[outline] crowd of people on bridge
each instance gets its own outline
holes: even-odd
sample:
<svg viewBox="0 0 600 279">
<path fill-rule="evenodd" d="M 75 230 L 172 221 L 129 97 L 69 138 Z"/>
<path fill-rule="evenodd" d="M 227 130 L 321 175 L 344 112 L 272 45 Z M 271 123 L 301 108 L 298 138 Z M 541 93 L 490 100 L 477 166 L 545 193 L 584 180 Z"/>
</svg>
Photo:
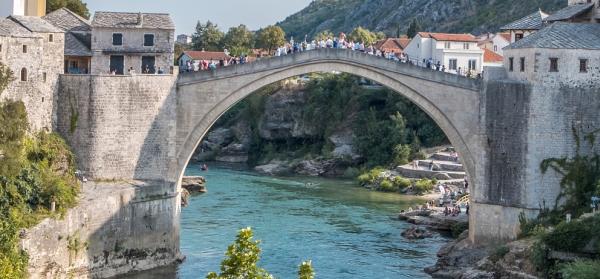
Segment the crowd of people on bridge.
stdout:
<svg viewBox="0 0 600 279">
<path fill-rule="evenodd" d="M 446 66 L 439 61 L 434 61 L 432 58 L 419 60 L 412 58 L 402 52 L 398 53 L 377 49 L 375 45 L 366 43 L 361 41 L 355 41 L 348 39 L 344 33 L 340 33 L 339 37 L 329 37 L 325 39 L 315 40 L 310 41 L 306 38 L 302 41 L 295 41 L 292 36 L 291 40 L 276 48 L 273 53 L 269 53 L 269 56 L 281 57 L 282 56 L 293 55 L 302 52 L 323 49 L 346 49 L 360 52 L 394 61 L 400 63 L 405 63 L 422 67 L 436 71 L 452 73 L 472 78 L 481 78 L 481 74 L 475 75 L 473 71 L 469 70 L 464 70 L 459 67 L 455 72 L 448 72 Z M 233 56 L 226 60 L 204 60 L 199 62 L 197 66 L 193 64 L 188 65 L 187 69 L 193 71 L 216 70 L 219 68 L 233 65 L 249 63 L 257 59 L 252 59 L 247 55 Z"/>
</svg>

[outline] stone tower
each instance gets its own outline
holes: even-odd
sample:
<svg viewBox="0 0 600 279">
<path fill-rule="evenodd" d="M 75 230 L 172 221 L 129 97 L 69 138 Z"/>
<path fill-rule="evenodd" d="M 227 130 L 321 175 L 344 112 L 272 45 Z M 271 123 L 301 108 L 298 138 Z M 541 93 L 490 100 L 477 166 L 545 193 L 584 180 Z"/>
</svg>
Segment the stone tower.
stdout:
<svg viewBox="0 0 600 279">
<path fill-rule="evenodd" d="M 46 9 L 46 0 L 0 0 L 0 17 L 6 17 L 10 15 L 27 16 L 35 16 L 40 17 L 45 15 Z"/>
</svg>

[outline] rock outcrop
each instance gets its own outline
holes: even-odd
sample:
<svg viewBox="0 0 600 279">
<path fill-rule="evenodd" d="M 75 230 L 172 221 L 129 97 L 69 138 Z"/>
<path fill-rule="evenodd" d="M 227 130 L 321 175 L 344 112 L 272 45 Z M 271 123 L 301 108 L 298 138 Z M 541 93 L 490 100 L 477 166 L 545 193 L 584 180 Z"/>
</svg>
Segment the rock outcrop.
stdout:
<svg viewBox="0 0 600 279">
<path fill-rule="evenodd" d="M 433 236 L 434 235 L 430 232 L 424 229 L 415 226 L 411 226 L 413 227 L 407 229 L 403 232 L 401 234 L 404 238 L 411 239 L 420 239 L 429 238 Z"/>
<path fill-rule="evenodd" d="M 201 176 L 187 176 L 182 179 L 182 188 L 186 190 L 191 194 L 200 193 L 206 193 L 206 185 L 205 187 L 206 182 L 205 178 Z"/>
</svg>

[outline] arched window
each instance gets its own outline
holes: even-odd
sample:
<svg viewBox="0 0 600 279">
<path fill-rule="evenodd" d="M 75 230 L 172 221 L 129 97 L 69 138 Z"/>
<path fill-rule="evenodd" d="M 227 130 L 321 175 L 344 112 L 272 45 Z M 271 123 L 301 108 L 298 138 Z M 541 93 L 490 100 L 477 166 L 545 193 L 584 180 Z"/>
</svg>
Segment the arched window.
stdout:
<svg viewBox="0 0 600 279">
<path fill-rule="evenodd" d="M 21 71 L 21 81 L 27 81 L 28 79 L 27 73 L 27 69 L 26 68 L 22 68 Z"/>
</svg>

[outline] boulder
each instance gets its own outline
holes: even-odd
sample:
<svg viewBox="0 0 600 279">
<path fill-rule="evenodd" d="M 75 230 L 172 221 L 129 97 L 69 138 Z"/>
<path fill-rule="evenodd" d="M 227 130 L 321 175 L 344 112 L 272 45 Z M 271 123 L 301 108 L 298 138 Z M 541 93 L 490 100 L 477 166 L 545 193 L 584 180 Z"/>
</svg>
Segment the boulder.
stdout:
<svg viewBox="0 0 600 279">
<path fill-rule="evenodd" d="M 335 164 L 332 160 L 303 160 L 294 167 L 295 173 L 302 175 L 313 176 L 319 176 L 329 171 Z"/>
<path fill-rule="evenodd" d="M 430 238 L 434 235 L 432 233 L 424 229 L 415 226 L 411 226 L 413 227 L 407 229 L 403 232 L 401 234 L 404 238 L 411 239 L 419 239 Z"/>
<path fill-rule="evenodd" d="M 280 175 L 285 175 L 290 173 L 291 171 L 291 167 L 289 166 L 284 162 L 276 160 L 273 160 L 267 164 L 263 165 L 256 166 L 254 169 L 258 172 L 265 175 L 275 176 Z"/>
<path fill-rule="evenodd" d="M 204 177 L 200 176 L 187 176 L 189 177 L 184 177 L 182 180 L 182 188 L 186 190 L 191 194 L 200 193 L 206 193 L 206 189 L 205 185 L 206 181 Z"/>
</svg>

